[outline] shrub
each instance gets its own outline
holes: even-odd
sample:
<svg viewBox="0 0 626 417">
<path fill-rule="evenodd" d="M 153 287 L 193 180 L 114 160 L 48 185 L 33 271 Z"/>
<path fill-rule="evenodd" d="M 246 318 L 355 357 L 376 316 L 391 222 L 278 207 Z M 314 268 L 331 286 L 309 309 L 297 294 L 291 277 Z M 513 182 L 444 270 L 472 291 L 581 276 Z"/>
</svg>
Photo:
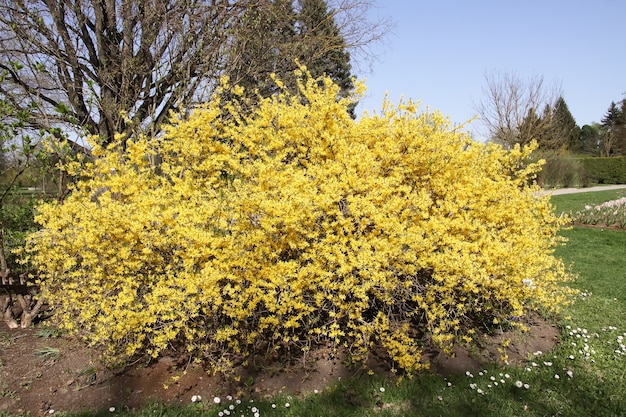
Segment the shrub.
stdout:
<svg viewBox="0 0 626 417">
<path fill-rule="evenodd" d="M 580 158 L 580 162 L 584 167 L 587 176 L 591 183 L 600 184 L 626 184 L 626 156 L 621 156 L 617 157 L 590 157 Z"/>
<path fill-rule="evenodd" d="M 589 180 L 585 173 L 584 167 L 580 160 L 570 154 L 558 151 L 539 151 L 540 157 L 546 161 L 541 170 L 537 176 L 538 183 L 544 187 L 566 187 L 589 186 Z"/>
<path fill-rule="evenodd" d="M 220 103 L 218 98 L 168 126 L 162 138 L 128 140 L 126 149 L 114 144 L 105 149 L 94 144 L 95 161 L 76 173 L 83 178 L 64 202 L 41 205 L 37 219 L 44 228 L 30 237 L 29 257 L 41 272 L 41 286 L 66 328 L 108 348 L 108 357 L 122 360 L 144 352 L 156 356 L 173 346 L 209 361 L 213 370 L 226 370 L 258 351 L 292 356 L 320 342 L 348 349 L 355 360 L 364 360 L 374 345 L 383 346 L 398 366 L 409 371 L 421 369 L 421 346 L 429 340 L 444 348 L 459 340 L 471 340 L 478 327 L 500 323 L 539 307 L 554 309 L 567 298 L 566 274 L 560 261 L 551 256 L 562 221 L 554 215 L 548 197 L 537 197 L 537 187 L 527 185 L 539 166 L 525 163 L 531 150 L 516 148 L 508 153 L 496 145 L 476 143 L 437 112 L 419 112 L 413 103 L 384 104 L 381 112 L 352 121 L 347 110 L 352 100 L 337 100 L 339 89 L 328 79 L 313 80 L 303 75 L 298 96 L 285 93 L 261 102 L 254 114 L 240 112 L 238 102 Z"/>
</svg>

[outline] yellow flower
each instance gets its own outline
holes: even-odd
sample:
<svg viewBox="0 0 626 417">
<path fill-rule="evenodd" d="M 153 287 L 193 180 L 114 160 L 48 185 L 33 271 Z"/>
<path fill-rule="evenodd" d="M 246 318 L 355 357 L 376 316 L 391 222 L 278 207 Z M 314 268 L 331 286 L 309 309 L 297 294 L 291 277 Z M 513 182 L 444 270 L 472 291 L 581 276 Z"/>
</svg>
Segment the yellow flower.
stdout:
<svg viewBox="0 0 626 417">
<path fill-rule="evenodd" d="M 540 166 L 529 162 L 533 146 L 506 151 L 497 145 L 476 143 L 438 111 L 420 111 L 416 103 L 384 104 L 380 114 L 364 115 L 356 122 L 349 117 L 348 106 L 364 92 L 361 83 L 355 97 L 338 100 L 339 88 L 327 78 L 314 79 L 301 67 L 299 93 L 286 92 L 261 102 L 253 113 L 241 112 L 236 103 L 221 103 L 218 98 L 193 110 L 189 117 L 175 116 L 159 138 L 135 137 L 123 149 L 117 141 L 104 150 L 94 141 L 94 162 L 69 166 L 81 179 L 64 202 L 40 205 L 37 218 L 43 229 L 31 235 L 26 255 L 41 272 L 41 285 L 67 329 L 105 346 L 115 362 L 143 353 L 155 356 L 174 345 L 211 363 L 215 371 L 229 371 L 235 359 L 246 357 L 260 347 L 286 353 L 316 342 L 350 346 L 355 360 L 365 359 L 375 342 L 381 345 L 398 365 L 410 372 L 425 368 L 414 329 L 428 329 L 431 340 L 448 350 L 458 341 L 472 342 L 477 328 L 487 321 L 497 325 L 538 308 L 557 309 L 572 292 L 565 284 L 569 279 L 561 262 L 553 256 L 553 248 L 562 243 L 556 232 L 567 221 L 554 215 L 547 197 L 538 197 L 532 179 Z"/>
</svg>

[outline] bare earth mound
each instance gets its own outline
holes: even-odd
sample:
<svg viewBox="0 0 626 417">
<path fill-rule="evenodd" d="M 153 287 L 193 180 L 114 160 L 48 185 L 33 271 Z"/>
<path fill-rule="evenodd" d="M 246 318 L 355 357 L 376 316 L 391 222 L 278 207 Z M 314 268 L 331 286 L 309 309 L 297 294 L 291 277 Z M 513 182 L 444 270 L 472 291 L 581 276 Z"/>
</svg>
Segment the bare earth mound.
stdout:
<svg viewBox="0 0 626 417">
<path fill-rule="evenodd" d="M 50 410 L 57 412 L 71 412 L 108 409 L 133 409 L 154 401 L 171 404 L 188 404 L 194 394 L 210 399 L 216 394 L 231 393 L 238 396 L 268 398 L 281 393 L 304 395 L 332 384 L 340 378 L 347 378 L 362 370 L 347 367 L 340 358 L 330 359 L 327 351 L 318 351 L 301 363 L 286 367 L 281 365 L 263 366 L 257 371 L 246 370 L 238 387 L 217 376 L 211 376 L 197 366 L 166 357 L 152 363 L 137 363 L 123 372 L 115 373 L 104 369 L 100 364 L 97 353 L 84 347 L 81 343 L 62 336 L 46 338 L 39 328 L 25 330 L 0 330 L 0 412 L 41 414 Z M 508 348 L 509 364 L 517 364 L 526 360 L 529 354 L 539 350 L 547 353 L 557 342 L 558 328 L 542 319 L 532 319 L 529 333 L 503 332 L 480 340 L 479 347 L 468 350 L 457 348 L 453 358 L 432 350 L 427 355 L 432 364 L 432 369 L 441 374 L 478 370 L 501 357 L 496 348 L 503 339 L 510 338 L 511 342 Z M 379 374 L 393 378 L 386 363 L 373 361 L 368 365 Z"/>
</svg>

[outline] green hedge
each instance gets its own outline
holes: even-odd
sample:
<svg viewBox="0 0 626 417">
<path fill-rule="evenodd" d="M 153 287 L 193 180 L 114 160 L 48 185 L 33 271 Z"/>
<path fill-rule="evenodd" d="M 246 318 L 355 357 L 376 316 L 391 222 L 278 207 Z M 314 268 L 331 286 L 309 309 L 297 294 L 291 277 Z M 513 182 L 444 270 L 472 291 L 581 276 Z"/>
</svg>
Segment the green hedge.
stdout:
<svg viewBox="0 0 626 417">
<path fill-rule="evenodd" d="M 587 178 L 587 182 L 598 184 L 626 184 L 626 156 L 621 156 L 619 157 L 587 157 L 577 159 L 583 164 L 585 176 Z"/>
</svg>

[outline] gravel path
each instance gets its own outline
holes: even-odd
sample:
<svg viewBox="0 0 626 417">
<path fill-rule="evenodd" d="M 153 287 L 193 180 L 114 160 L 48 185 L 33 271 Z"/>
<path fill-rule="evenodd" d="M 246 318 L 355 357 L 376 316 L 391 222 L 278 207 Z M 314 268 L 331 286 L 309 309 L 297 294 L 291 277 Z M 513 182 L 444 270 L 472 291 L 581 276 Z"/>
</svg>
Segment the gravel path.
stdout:
<svg viewBox="0 0 626 417">
<path fill-rule="evenodd" d="M 546 194 L 555 195 L 569 194 L 578 193 L 592 192 L 609 190 L 622 189 L 626 189 L 626 184 L 619 185 L 613 185 L 599 186 L 584 188 L 575 188 L 549 189 L 544 191 Z"/>
</svg>

